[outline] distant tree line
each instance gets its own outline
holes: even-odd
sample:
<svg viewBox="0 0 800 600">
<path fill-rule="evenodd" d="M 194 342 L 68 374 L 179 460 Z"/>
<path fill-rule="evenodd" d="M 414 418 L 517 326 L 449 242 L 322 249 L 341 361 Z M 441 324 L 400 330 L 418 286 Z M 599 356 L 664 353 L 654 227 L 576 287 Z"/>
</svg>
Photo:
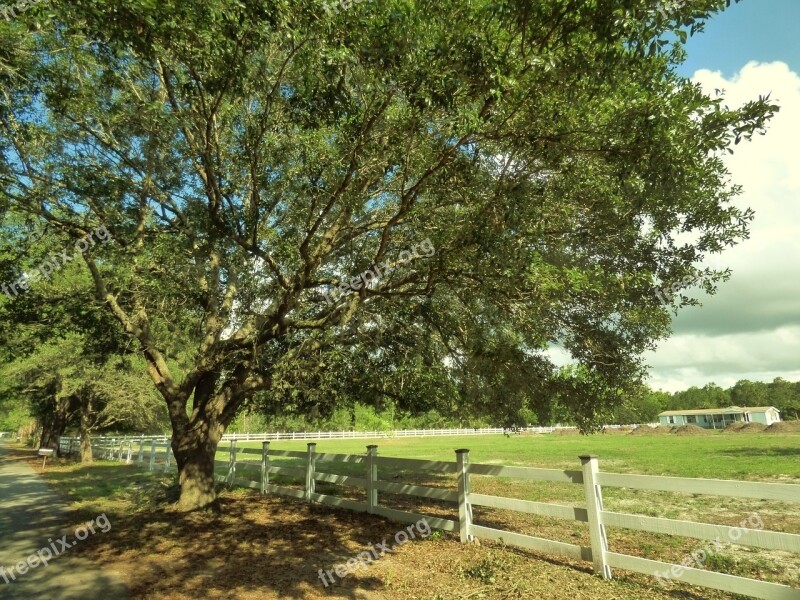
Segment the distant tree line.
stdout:
<svg viewBox="0 0 800 600">
<path fill-rule="evenodd" d="M 692 386 L 685 390 L 672 393 L 644 388 L 641 393 L 632 395 L 614 410 L 614 422 L 621 424 L 655 422 L 659 412 L 667 410 L 699 409 L 735 406 L 774 406 L 780 411 L 782 420 L 795 420 L 800 418 L 800 382 L 791 382 L 779 377 L 769 383 L 741 379 L 729 388 L 723 388 L 712 382 L 702 387 Z"/>
<path fill-rule="evenodd" d="M 84 431 L 102 433 L 169 433 L 169 424 L 165 414 L 145 419 L 152 413 L 142 408 L 154 401 L 144 388 L 120 379 L 120 372 L 110 368 L 92 391 L 102 390 L 99 406 L 87 416 L 86 406 L 76 402 L 81 393 L 62 394 L 66 401 L 47 403 L 43 394 L 30 393 L 39 389 L 28 387 L 28 401 L 12 402 L 9 396 L 0 396 L 0 431 L 15 431 L 35 444 L 53 443 L 55 435 L 80 433 L 82 414 Z M 326 414 L 313 409 L 307 413 L 287 412 L 266 415 L 255 406 L 237 416 L 229 428 L 229 432 L 356 431 L 389 431 L 397 429 L 422 429 L 475 427 L 575 425 L 570 411 L 556 399 L 543 410 L 536 411 L 523 407 L 513 419 L 505 417 L 489 418 L 434 409 L 413 412 L 401 410 L 391 399 L 377 404 L 354 399 Z M 696 409 L 735 406 L 776 406 L 784 420 L 800 419 L 800 383 L 776 378 L 770 383 L 741 380 L 727 389 L 712 383 L 672 393 L 643 386 L 635 393 L 630 394 L 604 419 L 607 424 L 637 424 L 657 422 L 659 413 L 666 410 Z M 47 378 L 48 385 L 85 391 L 86 387 L 70 385 L 66 367 Z M 57 425 L 59 405 L 64 410 L 63 423 Z M 118 396 L 115 400 L 112 382 L 116 379 Z M 28 373 L 35 375 L 32 365 Z"/>
<path fill-rule="evenodd" d="M 416 414 L 400 411 L 390 402 L 378 407 L 356 401 L 346 408 L 338 408 L 329 415 L 295 415 L 287 414 L 267 416 L 256 413 L 242 413 L 231 425 L 230 432 L 288 431 L 389 431 L 395 429 L 410 429 L 552 425 L 575 425 L 568 409 L 556 400 L 546 410 L 536 412 L 523 408 L 512 423 L 506 419 L 467 417 L 430 410 Z M 672 393 L 643 386 L 635 393 L 628 395 L 604 420 L 609 424 L 640 424 L 657 422 L 659 413 L 666 410 L 697 409 L 733 406 L 776 406 L 784 420 L 800 419 L 800 381 L 792 382 L 776 377 L 771 383 L 741 380 L 729 388 L 723 388 L 713 383 Z"/>
</svg>

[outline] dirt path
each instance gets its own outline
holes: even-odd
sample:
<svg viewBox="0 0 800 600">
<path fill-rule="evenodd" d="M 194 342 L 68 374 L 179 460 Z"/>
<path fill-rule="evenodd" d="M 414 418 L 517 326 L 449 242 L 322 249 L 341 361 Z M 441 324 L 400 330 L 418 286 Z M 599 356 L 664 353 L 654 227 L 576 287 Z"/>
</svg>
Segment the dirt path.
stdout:
<svg viewBox="0 0 800 600">
<path fill-rule="evenodd" d="M 81 523 L 73 523 L 67 505 L 36 473 L 23 458 L 17 458 L 9 453 L 7 439 L 0 441 L 0 597 L 9 600 L 58 598 L 62 600 L 123 600 L 129 597 L 128 589 L 121 583 L 116 573 L 97 569 L 91 561 L 72 555 L 66 545 L 80 544 L 76 536 L 106 535 L 101 531 L 106 528 L 110 534 L 110 523 L 101 517 L 94 525 L 94 534 Z"/>
</svg>

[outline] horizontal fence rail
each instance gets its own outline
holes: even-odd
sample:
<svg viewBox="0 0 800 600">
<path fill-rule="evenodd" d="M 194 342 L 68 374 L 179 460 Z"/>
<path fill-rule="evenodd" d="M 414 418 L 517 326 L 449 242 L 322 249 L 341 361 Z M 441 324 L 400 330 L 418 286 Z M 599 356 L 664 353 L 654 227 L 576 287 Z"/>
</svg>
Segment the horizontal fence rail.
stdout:
<svg viewBox="0 0 800 600">
<path fill-rule="evenodd" d="M 525 433 L 547 434 L 562 430 L 576 430 L 574 426 L 557 426 L 544 427 L 535 426 L 520 428 L 470 428 L 448 429 L 427 429 L 372 431 L 332 431 L 298 432 L 244 433 L 227 433 L 222 436 L 222 441 L 256 441 L 350 439 L 368 439 L 391 438 L 449 436 L 486 435 Z M 126 436 L 96 436 L 92 441 L 100 444 L 122 440 L 155 440 L 162 443 L 170 441 L 170 436 L 166 435 L 142 436 L 136 434 Z M 649 427 L 657 427 L 657 423 L 649 424 L 619 425 L 604 425 L 606 429 Z M 67 444 L 72 440 L 79 440 L 79 438 L 65 436 L 60 439 Z"/>
<path fill-rule="evenodd" d="M 800 554 L 800 535 L 756 529 L 679 520 L 610 511 L 603 508 L 602 487 L 613 487 L 800 503 L 800 485 L 622 474 L 600 471 L 598 458 L 590 455 L 580 456 L 580 471 L 469 463 L 469 450 L 456 450 L 455 462 L 377 456 L 377 445 L 368 445 L 364 455 L 317 453 L 315 443 L 308 443 L 306 452 L 270 449 L 271 440 L 263 440 L 261 449 L 237 448 L 237 440 L 231 439 L 228 460 L 215 462 L 218 482 L 350 510 L 369 513 L 402 522 L 418 522 L 424 518 L 431 528 L 458 533 L 462 542 L 484 539 L 592 563 L 595 573 L 611 580 L 611 567 L 659 577 L 672 575 L 677 581 L 767 600 L 800 600 L 800 588 L 686 566 L 686 560 L 680 565 L 610 551 L 606 526 L 713 541 L 729 538 L 739 545 Z M 520 512 L 588 524 L 591 546 L 583 546 L 480 525 L 473 521 L 473 506 Z M 494 477 L 578 485 L 584 489 L 584 506 L 538 502 L 471 492 L 471 477 Z M 162 439 L 139 437 L 96 441 L 92 446 L 96 457 L 145 467 L 152 471 L 176 470 L 170 444 Z M 459 517 L 451 519 L 419 514 L 390 507 L 379 502 L 379 493 L 426 498 L 450 504 Z M 456 475 L 456 488 L 433 487 L 395 481 L 404 472 Z M 366 502 L 316 492 L 316 481 L 352 487 L 366 492 Z M 359 473 L 344 475 L 317 470 L 333 463 L 348 465 Z M 259 481 L 237 476 L 237 466 L 259 474 Z M 379 472 L 388 467 L 400 472 L 390 481 L 379 478 Z M 279 484 L 270 482 L 270 474 L 278 474 L 293 481 Z M 70 451 L 77 446 L 76 440 L 62 439 Z"/>
</svg>

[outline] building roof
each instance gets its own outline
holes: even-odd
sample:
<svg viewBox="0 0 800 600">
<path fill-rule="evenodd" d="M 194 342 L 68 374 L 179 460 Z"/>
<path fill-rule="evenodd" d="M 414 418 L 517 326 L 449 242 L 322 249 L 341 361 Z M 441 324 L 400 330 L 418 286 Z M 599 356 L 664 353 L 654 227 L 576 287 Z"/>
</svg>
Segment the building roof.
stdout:
<svg viewBox="0 0 800 600">
<path fill-rule="evenodd" d="M 726 414 L 738 414 L 746 412 L 765 412 L 771 409 L 780 412 L 776 408 L 771 406 L 755 407 L 740 407 L 733 406 L 725 408 L 675 410 L 662 412 L 657 416 L 699 415 Z"/>
</svg>

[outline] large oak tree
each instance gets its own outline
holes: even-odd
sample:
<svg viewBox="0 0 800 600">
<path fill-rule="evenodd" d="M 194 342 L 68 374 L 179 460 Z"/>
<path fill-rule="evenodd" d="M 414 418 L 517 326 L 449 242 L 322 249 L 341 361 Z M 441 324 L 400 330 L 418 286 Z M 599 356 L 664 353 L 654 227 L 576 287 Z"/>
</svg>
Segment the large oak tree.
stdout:
<svg viewBox="0 0 800 600">
<path fill-rule="evenodd" d="M 460 384 L 465 402 L 502 404 L 506 395 L 473 396 L 475 376 L 507 388 L 509 402 L 559 392 L 586 426 L 642 372 L 641 354 L 669 331 L 669 313 L 654 291 L 695 275 L 701 258 L 744 237 L 751 214 L 729 204 L 738 189 L 729 182 L 721 155 L 736 142 L 762 130 L 774 108 L 765 97 L 733 109 L 674 72 L 688 30 L 725 5 L 725 0 L 376 0 L 328 15 L 321 0 L 232 1 L 79 0 L 37 7 L 0 27 L 0 198 L 75 240 L 105 224 L 115 241 L 82 253 L 97 296 L 140 347 L 150 374 L 169 410 L 185 510 L 214 502 L 213 457 L 222 433 L 246 401 L 331 356 L 361 355 L 376 365 L 422 359 L 416 374 L 466 368 Z M 581 377 L 566 381 L 547 356 L 550 346 L 561 345 L 580 366 Z M 403 254 L 426 240 L 435 248 L 432 256 Z M 364 286 L 355 278 L 377 265 L 381 273 Z M 704 273 L 709 290 L 720 274 Z"/>
</svg>

